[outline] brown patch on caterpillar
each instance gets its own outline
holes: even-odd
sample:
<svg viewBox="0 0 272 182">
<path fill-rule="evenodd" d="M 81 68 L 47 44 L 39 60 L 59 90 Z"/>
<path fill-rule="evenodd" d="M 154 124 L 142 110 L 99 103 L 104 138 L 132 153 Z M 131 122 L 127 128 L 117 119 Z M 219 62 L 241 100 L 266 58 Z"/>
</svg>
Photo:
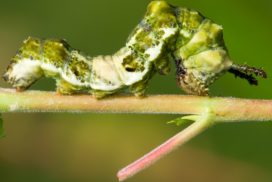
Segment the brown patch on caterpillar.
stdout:
<svg viewBox="0 0 272 182">
<path fill-rule="evenodd" d="M 202 83 L 198 80 L 196 79 L 192 73 L 187 73 L 189 74 L 185 74 L 184 77 L 177 77 L 178 85 L 188 94 L 203 96 L 208 96 L 209 94 L 209 90 L 206 86 L 206 85 Z"/>
<path fill-rule="evenodd" d="M 178 86 L 180 87 L 188 94 L 203 96 L 208 96 L 209 89 L 208 88 L 205 84 L 200 82 L 197 78 L 184 67 L 181 60 L 176 60 L 176 65 L 177 69 L 176 76 Z"/>
</svg>

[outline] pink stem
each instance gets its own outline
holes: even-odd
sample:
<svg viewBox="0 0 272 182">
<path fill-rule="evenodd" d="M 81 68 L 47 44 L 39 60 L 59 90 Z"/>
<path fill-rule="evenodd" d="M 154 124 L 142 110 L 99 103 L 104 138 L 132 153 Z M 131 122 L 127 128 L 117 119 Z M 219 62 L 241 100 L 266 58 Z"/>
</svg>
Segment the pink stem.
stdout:
<svg viewBox="0 0 272 182">
<path fill-rule="evenodd" d="M 176 149 L 181 145 L 185 143 L 189 140 L 203 131 L 209 126 L 210 126 L 211 122 L 208 118 L 202 118 L 201 116 L 200 120 L 197 121 L 185 129 L 168 140 L 167 141 L 139 159 L 126 167 L 120 170 L 117 175 L 119 181 L 123 181 L 133 176 L 146 168 L 147 168 L 156 162 L 160 159 Z"/>
</svg>

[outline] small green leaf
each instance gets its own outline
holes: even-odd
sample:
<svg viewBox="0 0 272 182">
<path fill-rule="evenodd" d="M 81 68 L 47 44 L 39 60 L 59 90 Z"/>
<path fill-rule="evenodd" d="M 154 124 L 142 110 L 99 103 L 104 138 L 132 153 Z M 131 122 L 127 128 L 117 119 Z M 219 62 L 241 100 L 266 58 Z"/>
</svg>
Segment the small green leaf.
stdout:
<svg viewBox="0 0 272 182">
<path fill-rule="evenodd" d="M 3 121 L 1 113 L 0 114 L 0 138 L 4 137 L 4 130 L 3 125 Z"/>
<path fill-rule="evenodd" d="M 171 121 L 167 122 L 167 124 L 176 124 L 178 126 L 184 126 L 185 125 L 190 124 L 194 121 L 190 120 L 181 118 L 176 118 L 178 119 L 175 119 Z"/>
<path fill-rule="evenodd" d="M 191 124 L 196 121 L 199 117 L 199 115 L 190 115 L 186 116 L 172 120 L 172 121 L 167 122 L 167 124 L 176 124 L 178 126 L 183 126 L 189 124 Z"/>
<path fill-rule="evenodd" d="M 176 124 L 178 126 L 183 126 L 189 123 L 190 121 L 191 120 L 186 120 L 181 118 L 177 118 L 177 119 L 167 122 L 167 124 Z"/>
</svg>

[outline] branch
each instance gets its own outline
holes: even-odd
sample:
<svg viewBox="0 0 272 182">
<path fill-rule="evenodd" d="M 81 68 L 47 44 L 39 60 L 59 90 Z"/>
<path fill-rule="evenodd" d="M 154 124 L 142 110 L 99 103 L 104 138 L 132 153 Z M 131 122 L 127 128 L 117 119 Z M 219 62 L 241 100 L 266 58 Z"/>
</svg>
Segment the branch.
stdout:
<svg viewBox="0 0 272 182">
<path fill-rule="evenodd" d="M 118 177 L 121 182 L 148 167 L 155 162 L 206 129 L 215 122 L 227 122 L 250 121 L 267 121 L 272 120 L 272 100 L 263 100 L 245 99 L 231 98 L 205 97 L 182 95 L 155 95 L 146 97 L 141 99 L 133 96 L 123 95 L 116 95 L 100 100 L 98 100 L 89 95 L 73 95 L 69 96 L 59 95 L 54 92 L 35 91 L 17 92 L 12 89 L 8 89 L 0 88 L 0 113 L 25 112 L 87 112 L 120 113 L 142 113 L 157 114 L 161 113 L 166 114 L 189 114 L 195 116 L 183 118 L 195 118 L 195 122 L 190 126 L 173 137 L 160 146 L 130 165 L 126 167 L 118 172 Z"/>
<path fill-rule="evenodd" d="M 190 114 L 201 115 L 208 107 L 215 115 L 215 120 L 224 122 L 237 121 L 267 121 L 272 119 L 272 100 L 257 100 L 230 98 L 208 97 L 204 97 L 184 95 L 158 95 L 148 96 L 142 99 L 134 96 L 122 95 L 113 96 L 100 100 L 96 99 L 90 95 L 77 95 L 69 96 L 59 95 L 54 92 L 36 91 L 17 92 L 12 89 L 8 89 L 0 88 L 0 112 L 4 113 L 11 112 L 90 112 L 113 113 L 134 113 L 163 114 Z"/>
<path fill-rule="evenodd" d="M 127 179 L 141 171 L 147 168 L 160 159 L 176 149 L 180 146 L 199 134 L 210 126 L 214 123 L 214 117 L 213 113 L 209 112 L 205 112 L 200 116 L 197 119 L 193 124 L 182 131 L 168 140 L 164 143 L 147 154 L 141 158 L 124 168 L 118 172 L 117 176 L 119 180 L 119 181 L 123 181 Z"/>
</svg>

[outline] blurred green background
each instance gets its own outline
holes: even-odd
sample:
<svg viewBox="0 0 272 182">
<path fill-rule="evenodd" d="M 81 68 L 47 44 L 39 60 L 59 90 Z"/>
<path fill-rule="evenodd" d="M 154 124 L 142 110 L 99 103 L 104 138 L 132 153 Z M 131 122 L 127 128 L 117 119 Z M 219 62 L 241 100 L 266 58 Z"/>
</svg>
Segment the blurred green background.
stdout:
<svg viewBox="0 0 272 182">
<path fill-rule="evenodd" d="M 178 132 L 180 128 L 165 123 L 178 116 L 172 115 L 132 115 L 100 114 L 22 114 L 4 114 L 6 132 L 7 136 L 0 140 L 0 181 L 7 182 L 64 182 L 117 181 L 115 176 L 118 169 L 133 161 Z M 129 33 L 142 17 L 149 1 L 141 0 L 134 1 L 122 0 L 79 0 L 75 1 L 59 0 L 49 0 L 45 1 L 33 0 L 16 1 L 12 0 L 7 1 L 1 0 L 0 7 L 0 72 L 3 73 L 9 61 L 26 37 L 31 36 L 46 38 L 65 38 L 74 47 L 92 55 L 111 54 L 123 46 Z M 195 182 L 202 181 L 213 182 L 217 181 L 230 182 L 261 182 L 272 181 L 272 123 L 251 123 L 221 124 L 213 127 L 155 165 L 128 181 L 134 182 L 138 181 L 145 182 L 157 181 L 164 182 Z M 270 77 L 272 65 L 271 54 L 272 30 L 272 0 L 221 0 L 171 0 L 172 4 L 193 8 L 200 11 L 218 23 L 224 26 L 224 37 L 230 53 L 235 63 L 246 63 L 260 67 L 264 67 Z M 271 79 L 261 80 L 259 87 L 249 86 L 246 81 L 235 79 L 231 74 L 226 74 L 211 87 L 212 95 L 251 98 L 259 98 L 272 99 Z M 173 69 L 171 76 L 157 76 L 151 81 L 148 93 L 153 94 L 183 94 L 176 85 Z M 31 89 L 54 90 L 54 80 L 44 79 L 36 83 Z M 10 87 L 1 80 L 1 87 Z"/>
</svg>

